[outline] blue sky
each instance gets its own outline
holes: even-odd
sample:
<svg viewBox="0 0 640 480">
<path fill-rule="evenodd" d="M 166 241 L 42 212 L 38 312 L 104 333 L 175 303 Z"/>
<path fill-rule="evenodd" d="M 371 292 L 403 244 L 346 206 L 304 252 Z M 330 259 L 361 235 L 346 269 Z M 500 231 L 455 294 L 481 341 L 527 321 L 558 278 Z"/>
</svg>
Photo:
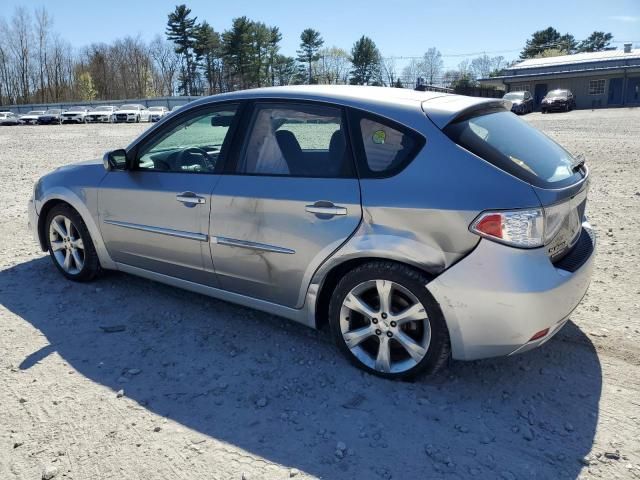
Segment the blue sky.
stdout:
<svg viewBox="0 0 640 480">
<path fill-rule="evenodd" d="M 569 32 L 580 40 L 596 29 L 611 32 L 618 41 L 631 40 L 640 46 L 640 0 L 573 0 L 561 1 L 541 0 L 531 1 L 485 0 L 481 2 L 468 0 L 445 1 L 415 0 L 367 0 L 278 1 L 274 0 L 183 0 L 200 19 L 206 19 L 218 32 L 228 28 L 233 18 L 242 15 L 280 27 L 283 34 L 282 49 L 284 54 L 295 55 L 301 29 L 312 27 L 320 31 L 327 46 L 335 45 L 347 49 L 363 34 L 371 36 L 385 56 L 417 56 L 433 45 L 442 52 L 447 67 L 455 67 L 466 55 L 485 51 L 491 55 L 502 55 L 509 59 L 516 58 L 525 41 L 533 31 L 552 25 L 562 33 Z M 0 17 L 9 18 L 15 6 L 22 5 L 30 9 L 44 5 L 54 17 L 54 29 L 78 48 L 93 42 L 106 42 L 128 34 L 150 39 L 158 33 L 163 33 L 168 14 L 178 2 L 174 0 L 0 0 Z"/>
</svg>

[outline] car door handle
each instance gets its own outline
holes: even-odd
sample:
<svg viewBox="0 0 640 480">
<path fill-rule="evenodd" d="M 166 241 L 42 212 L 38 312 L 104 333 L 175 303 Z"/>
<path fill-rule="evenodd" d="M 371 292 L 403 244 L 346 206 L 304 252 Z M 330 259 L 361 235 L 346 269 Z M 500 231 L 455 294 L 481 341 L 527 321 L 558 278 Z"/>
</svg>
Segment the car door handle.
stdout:
<svg viewBox="0 0 640 480">
<path fill-rule="evenodd" d="M 177 201 L 189 206 L 193 205 L 204 204 L 206 201 L 204 197 L 198 196 L 191 192 L 185 192 L 180 194 L 176 195 L 176 199 Z"/>
<path fill-rule="evenodd" d="M 318 215 L 325 215 L 329 216 L 342 215 L 347 215 L 347 208 L 333 205 L 332 203 L 328 202 L 317 202 L 312 205 L 307 205 L 305 208 L 306 212 Z"/>
</svg>

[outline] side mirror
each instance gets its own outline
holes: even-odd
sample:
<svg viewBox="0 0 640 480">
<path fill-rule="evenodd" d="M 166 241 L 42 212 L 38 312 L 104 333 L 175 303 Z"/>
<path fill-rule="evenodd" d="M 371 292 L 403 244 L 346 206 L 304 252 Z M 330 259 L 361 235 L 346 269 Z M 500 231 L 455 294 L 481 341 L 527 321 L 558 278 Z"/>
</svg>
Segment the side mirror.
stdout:
<svg viewBox="0 0 640 480">
<path fill-rule="evenodd" d="M 117 170 L 127 170 L 127 163 L 126 150 L 122 149 L 117 150 L 109 151 L 104 154 L 103 159 L 104 168 L 108 171 Z"/>
</svg>

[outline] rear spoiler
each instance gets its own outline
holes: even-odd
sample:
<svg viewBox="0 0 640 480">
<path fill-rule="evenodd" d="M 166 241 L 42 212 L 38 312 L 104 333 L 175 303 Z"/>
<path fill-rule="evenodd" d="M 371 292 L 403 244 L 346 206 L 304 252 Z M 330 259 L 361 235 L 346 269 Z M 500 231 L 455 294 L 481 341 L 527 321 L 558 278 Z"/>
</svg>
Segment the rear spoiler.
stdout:
<svg viewBox="0 0 640 480">
<path fill-rule="evenodd" d="M 467 116 L 477 110 L 496 109 L 510 110 L 511 102 L 500 99 L 490 98 L 473 97 L 458 95 L 447 95 L 433 98 L 422 102 L 422 109 L 429 118 L 438 128 L 443 129 L 449 124 L 461 117 Z"/>
</svg>

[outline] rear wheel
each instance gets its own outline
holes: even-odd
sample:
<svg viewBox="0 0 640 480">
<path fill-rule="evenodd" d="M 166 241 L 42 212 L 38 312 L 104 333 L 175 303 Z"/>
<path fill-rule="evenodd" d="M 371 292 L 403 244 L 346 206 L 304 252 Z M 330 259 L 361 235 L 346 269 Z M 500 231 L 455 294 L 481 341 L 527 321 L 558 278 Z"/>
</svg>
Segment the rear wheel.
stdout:
<svg viewBox="0 0 640 480">
<path fill-rule="evenodd" d="M 46 225 L 47 244 L 50 255 L 54 264 L 66 278 L 76 281 L 90 281 L 99 273 L 100 269 L 98 257 L 90 235 L 86 226 L 80 215 L 68 205 L 59 205 L 52 208 L 47 216 Z"/>
<path fill-rule="evenodd" d="M 440 308 L 425 287 L 429 280 L 425 275 L 409 267 L 391 262 L 380 261 L 364 264 L 347 273 L 338 284 L 331 300 L 329 310 L 329 319 L 333 336 L 339 348 L 356 366 L 376 375 L 388 378 L 409 378 L 421 373 L 434 373 L 446 363 L 450 352 L 448 331 Z"/>
</svg>

